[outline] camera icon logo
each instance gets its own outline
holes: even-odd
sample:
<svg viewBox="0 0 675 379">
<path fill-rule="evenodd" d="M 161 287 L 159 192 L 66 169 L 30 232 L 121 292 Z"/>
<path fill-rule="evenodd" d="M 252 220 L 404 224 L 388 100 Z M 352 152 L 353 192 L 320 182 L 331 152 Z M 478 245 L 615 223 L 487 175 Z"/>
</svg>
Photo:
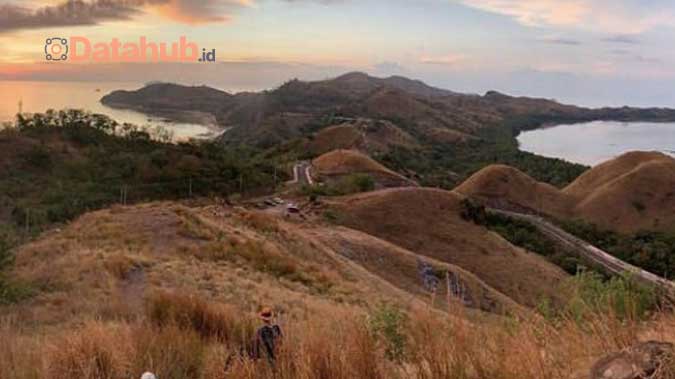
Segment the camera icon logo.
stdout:
<svg viewBox="0 0 675 379">
<path fill-rule="evenodd" d="M 46 60 L 51 61 L 62 61 L 67 60 L 68 56 L 68 43 L 67 39 L 58 37 L 52 37 L 46 39 L 44 51 L 45 51 Z"/>
</svg>

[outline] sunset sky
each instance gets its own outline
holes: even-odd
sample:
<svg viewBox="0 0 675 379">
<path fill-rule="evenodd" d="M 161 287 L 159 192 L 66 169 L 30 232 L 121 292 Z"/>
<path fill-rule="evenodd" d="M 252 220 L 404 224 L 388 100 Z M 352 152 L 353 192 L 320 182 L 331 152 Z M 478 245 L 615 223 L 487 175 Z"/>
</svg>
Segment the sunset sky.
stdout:
<svg viewBox="0 0 675 379">
<path fill-rule="evenodd" d="M 230 90 L 271 88 L 290 78 L 319 79 L 354 70 L 365 71 L 378 76 L 401 75 L 422 79 L 430 84 L 454 90 L 479 93 L 491 89 L 517 94 L 549 97 L 570 102 L 593 105 L 675 105 L 675 3 L 671 0 L 195 0 L 122 0 L 76 1 L 0 0 L 0 80 L 173 81 L 189 84 L 208 84 Z M 43 47 L 47 36 L 86 36 L 94 42 L 108 42 L 113 38 L 136 42 L 141 35 L 158 42 L 172 42 L 184 35 L 202 47 L 216 49 L 218 63 L 172 64 L 81 64 L 45 62 Z"/>
</svg>

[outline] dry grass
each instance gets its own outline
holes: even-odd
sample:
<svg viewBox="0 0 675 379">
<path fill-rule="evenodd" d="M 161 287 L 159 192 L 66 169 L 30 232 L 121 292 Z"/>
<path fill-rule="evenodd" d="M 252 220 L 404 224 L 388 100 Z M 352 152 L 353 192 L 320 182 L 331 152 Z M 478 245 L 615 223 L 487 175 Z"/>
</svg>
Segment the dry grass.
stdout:
<svg viewBox="0 0 675 379">
<path fill-rule="evenodd" d="M 251 320 L 245 318 L 237 317 L 237 313 L 234 309 L 224 305 L 209 303 L 195 295 L 191 295 L 163 292 L 159 292 L 150 296 L 147 303 L 147 311 L 148 321 L 160 328 L 173 324 L 185 329 L 190 329 L 195 331 L 204 338 L 214 338 L 223 343 L 235 344 L 249 341 L 253 333 L 253 326 Z"/>
<path fill-rule="evenodd" d="M 393 251 L 393 245 L 373 242 L 360 233 L 342 231 L 326 237 L 331 230 L 309 226 L 300 227 L 264 216 L 248 220 L 209 216 L 208 212 L 192 209 L 184 212 L 160 205 L 124 208 L 92 215 L 57 234 L 28 246 L 20 253 L 18 273 L 47 288 L 15 308 L 1 308 L 2 313 L 16 318 L 0 322 L 0 379 L 79 379 L 138 378 L 146 369 L 157 373 L 160 379 L 295 378 L 362 378 L 567 379 L 584 377 L 594 359 L 640 340 L 653 339 L 675 341 L 675 316 L 664 313 L 645 323 L 624 318 L 599 308 L 579 321 L 494 316 L 477 319 L 457 305 L 450 316 L 423 304 L 412 276 L 408 283 L 397 277 L 416 274 L 416 261 L 411 252 Z M 253 362 L 238 357 L 250 346 L 257 307 L 270 304 L 278 308 L 285 337 L 274 374 L 266 361 Z M 208 241 L 196 240 L 193 236 L 179 236 L 180 218 L 190 218 L 214 230 Z M 398 319 L 376 307 L 382 300 L 407 309 L 409 317 Z M 194 254 L 184 254 L 173 245 L 188 239 L 196 244 Z M 104 225 L 113 225 L 111 236 L 94 234 Z M 388 258 L 387 275 L 373 266 Z M 134 237 L 131 246 L 117 240 L 121 234 Z M 92 231 L 84 223 L 104 215 Z M 453 211 L 451 200 L 439 215 Z M 435 191 L 428 200 L 439 205 Z M 325 285 L 328 292 L 315 291 Z M 104 303 L 110 309 L 101 313 Z"/>
<path fill-rule="evenodd" d="M 416 185 L 414 182 L 395 172 L 382 165 L 365 154 L 352 150 L 335 150 L 317 157 L 312 163 L 314 168 L 321 178 L 334 181 L 338 178 L 354 174 L 367 174 L 374 178 L 380 187 L 404 187 Z"/>
<path fill-rule="evenodd" d="M 657 152 L 630 152 L 592 168 L 562 190 L 544 183 L 539 182 L 514 168 L 501 165 L 488 166 L 475 174 L 454 190 L 458 192 L 485 202 L 489 205 L 497 207 L 505 206 L 539 211 L 561 219 L 571 219 L 580 218 L 607 229 L 625 233 L 633 233 L 643 230 L 671 231 L 675 222 L 675 198 L 673 190 L 675 186 L 675 160 L 671 157 Z"/>
<path fill-rule="evenodd" d="M 118 279 L 123 280 L 127 278 L 130 272 L 139 266 L 138 262 L 137 262 L 132 258 L 124 254 L 116 254 L 114 255 L 108 256 L 104 262 L 104 266 L 108 272 Z"/>
<path fill-rule="evenodd" d="M 484 228 L 468 222 L 461 217 L 462 196 L 453 192 L 424 188 L 397 188 L 355 195 L 333 200 L 330 206 L 340 214 L 339 223 L 407 249 L 423 257 L 428 257 L 444 263 L 452 264 L 474 274 L 486 284 L 522 305 L 534 307 L 544 298 L 560 299 L 558 285 L 567 275 L 559 268 L 539 256 L 527 252 L 512 245 L 502 238 Z"/>
<path fill-rule="evenodd" d="M 251 361 L 240 354 L 252 337 L 252 317 L 220 304 L 210 303 L 196 297 L 172 293 L 158 293 L 149 298 L 145 320 L 109 323 L 91 320 L 76 328 L 42 335 L 19 331 L 9 320 L 0 326 L 0 377 L 8 379 L 71 379 L 137 378 L 146 370 L 157 373 L 159 378 L 180 379 L 274 378 L 279 379 L 351 379 L 355 378 L 478 379 L 568 379 L 585 378 L 594 360 L 607 353 L 622 349 L 642 339 L 658 336 L 660 340 L 675 341 L 675 316 L 668 313 L 660 314 L 649 322 L 620 319 L 607 310 L 590 315 L 582 322 L 564 319 L 551 322 L 539 317 L 528 319 L 498 319 L 476 323 L 468 322 L 463 314 L 445 315 L 428 310 L 412 309 L 408 317 L 392 319 L 391 308 L 384 314 L 382 308 L 375 308 L 369 316 L 349 311 L 339 311 L 328 317 L 304 319 L 282 324 L 285 335 L 274 371 L 265 360 Z M 386 350 L 394 343 L 402 353 L 393 361 Z M 373 329 L 373 317 L 385 328 Z"/>
</svg>

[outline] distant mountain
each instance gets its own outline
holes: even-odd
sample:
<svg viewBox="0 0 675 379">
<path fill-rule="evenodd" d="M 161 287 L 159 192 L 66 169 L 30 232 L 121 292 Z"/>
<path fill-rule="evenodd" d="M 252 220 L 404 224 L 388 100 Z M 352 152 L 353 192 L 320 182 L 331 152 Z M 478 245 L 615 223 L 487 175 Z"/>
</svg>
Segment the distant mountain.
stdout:
<svg viewBox="0 0 675 379">
<path fill-rule="evenodd" d="M 206 87 L 188 87 L 170 84 L 152 84 L 136 91 L 116 91 L 102 98 L 103 103 L 110 106 L 133 109 L 155 114 L 166 114 L 170 111 L 197 111 L 212 114 L 220 126 L 231 129 L 220 138 L 225 143 L 246 143 L 266 147 L 311 134 L 318 129 L 341 123 L 336 118 L 361 118 L 389 121 L 419 140 L 434 143 L 440 141 L 466 141 L 484 128 L 509 123 L 520 129 L 537 127 L 547 123 L 610 120 L 675 121 L 675 110 L 667 109 L 607 108 L 591 109 L 561 104 L 552 100 L 510 96 L 492 91 L 483 96 L 462 94 L 430 86 L 420 81 L 398 76 L 379 78 L 355 71 L 332 79 L 312 82 L 292 80 L 274 90 L 255 93 L 232 94 Z"/>
<path fill-rule="evenodd" d="M 232 101 L 233 96 L 225 92 L 205 86 L 194 87 L 190 87 L 166 83 L 153 83 L 135 91 L 127 91 L 123 90 L 115 91 L 103 97 L 100 101 L 105 105 L 149 111 L 160 109 L 183 110 L 194 110 L 211 112 L 224 106 Z"/>
</svg>

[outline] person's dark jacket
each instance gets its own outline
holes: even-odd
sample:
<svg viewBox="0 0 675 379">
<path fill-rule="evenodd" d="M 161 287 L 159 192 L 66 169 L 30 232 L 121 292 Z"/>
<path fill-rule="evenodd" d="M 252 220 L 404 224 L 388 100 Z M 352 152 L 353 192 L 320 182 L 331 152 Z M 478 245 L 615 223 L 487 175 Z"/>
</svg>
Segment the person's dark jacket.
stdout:
<svg viewBox="0 0 675 379">
<path fill-rule="evenodd" d="M 258 329 L 255 339 L 254 348 L 254 358 L 259 359 L 264 355 L 271 364 L 276 360 L 276 350 L 282 335 L 281 328 L 277 325 L 265 325 Z"/>
</svg>

